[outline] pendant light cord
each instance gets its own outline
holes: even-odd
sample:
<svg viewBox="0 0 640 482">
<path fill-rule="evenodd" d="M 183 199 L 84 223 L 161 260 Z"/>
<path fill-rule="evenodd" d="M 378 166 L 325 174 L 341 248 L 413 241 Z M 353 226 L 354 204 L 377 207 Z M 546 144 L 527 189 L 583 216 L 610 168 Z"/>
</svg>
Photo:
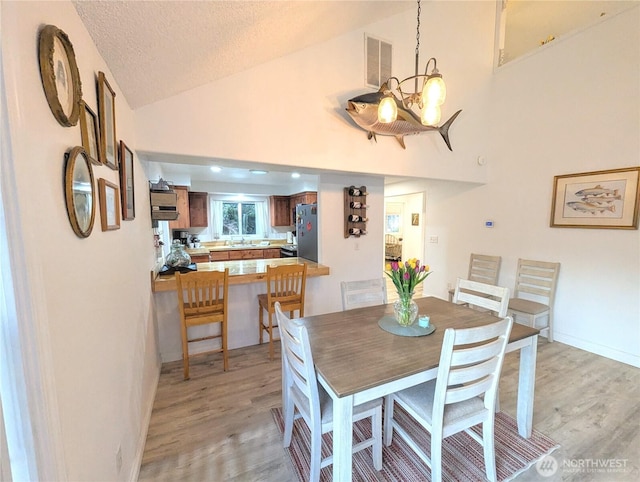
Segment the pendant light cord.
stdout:
<svg viewBox="0 0 640 482">
<path fill-rule="evenodd" d="M 418 76 L 419 60 L 420 34 L 420 22 L 421 4 L 420 0 L 417 0 L 417 6 L 418 4 L 417 13 L 417 21 L 416 38 L 415 61 L 415 75 Z M 418 80 L 416 77 L 415 82 L 415 87 L 414 92 L 418 92 Z"/>
</svg>

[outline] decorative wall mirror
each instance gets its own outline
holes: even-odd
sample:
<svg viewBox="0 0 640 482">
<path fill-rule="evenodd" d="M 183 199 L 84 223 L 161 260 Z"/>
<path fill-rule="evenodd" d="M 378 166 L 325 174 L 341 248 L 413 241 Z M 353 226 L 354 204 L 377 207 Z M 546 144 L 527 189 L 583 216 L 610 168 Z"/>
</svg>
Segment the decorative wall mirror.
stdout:
<svg viewBox="0 0 640 482">
<path fill-rule="evenodd" d="M 68 216 L 74 232 L 80 237 L 84 238 L 89 236 L 92 230 L 95 218 L 96 205 L 96 200 L 94 180 L 90 158 L 84 148 L 78 146 L 73 148 L 69 153 L 65 154 L 66 159 L 65 176 L 65 194 Z"/>
<path fill-rule="evenodd" d="M 47 25 L 41 29 L 39 36 L 39 61 L 42 83 L 48 103 L 53 114 L 60 124 L 66 127 L 76 126 L 80 115 L 80 102 L 82 97 L 80 77 L 72 44 L 65 32 L 52 25 Z"/>
</svg>

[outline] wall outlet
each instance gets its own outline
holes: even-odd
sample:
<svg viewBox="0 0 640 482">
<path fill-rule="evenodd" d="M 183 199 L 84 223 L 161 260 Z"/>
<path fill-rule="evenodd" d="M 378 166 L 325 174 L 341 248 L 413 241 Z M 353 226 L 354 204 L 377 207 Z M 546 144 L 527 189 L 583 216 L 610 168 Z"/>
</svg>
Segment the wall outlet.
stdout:
<svg viewBox="0 0 640 482">
<path fill-rule="evenodd" d="M 116 468 L 117 473 L 120 474 L 122 467 L 123 462 L 122 457 L 122 452 L 121 445 L 119 445 L 115 456 Z"/>
<path fill-rule="evenodd" d="M 429 236 L 429 243 L 432 243 L 437 244 L 438 242 L 438 236 L 436 235 L 433 235 Z"/>
</svg>

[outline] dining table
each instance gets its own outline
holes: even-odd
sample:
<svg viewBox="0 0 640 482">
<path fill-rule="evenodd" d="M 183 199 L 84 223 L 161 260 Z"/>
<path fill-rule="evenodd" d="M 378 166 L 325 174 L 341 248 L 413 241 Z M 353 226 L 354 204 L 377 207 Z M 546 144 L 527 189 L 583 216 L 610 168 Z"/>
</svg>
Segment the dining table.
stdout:
<svg viewBox="0 0 640 482">
<path fill-rule="evenodd" d="M 378 323 L 383 318 L 393 317 L 393 304 L 379 305 L 306 317 L 299 319 L 307 328 L 318 381 L 333 400 L 333 481 L 352 481 L 352 407 L 436 378 L 444 334 L 447 328 L 467 328 L 496 322 L 497 318 L 491 313 L 456 304 L 434 297 L 413 298 L 418 306 L 420 316 L 428 315 L 430 326 L 436 330 L 426 336 L 403 336 L 386 331 Z M 507 347 L 507 352 L 520 351 L 517 416 L 518 433 L 527 439 L 531 436 L 532 426 L 538 329 L 514 323 Z"/>
</svg>

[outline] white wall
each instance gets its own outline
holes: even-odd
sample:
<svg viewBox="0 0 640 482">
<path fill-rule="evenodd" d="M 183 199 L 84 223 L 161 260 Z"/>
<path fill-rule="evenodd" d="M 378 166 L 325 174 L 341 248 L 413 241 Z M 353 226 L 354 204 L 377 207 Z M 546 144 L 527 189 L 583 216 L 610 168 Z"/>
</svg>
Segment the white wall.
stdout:
<svg viewBox="0 0 640 482">
<path fill-rule="evenodd" d="M 445 276 L 431 276 L 428 283 L 435 293 L 444 296 L 447 282 L 453 282 L 456 276 L 466 276 L 470 251 L 503 256 L 500 284 L 513 288 L 518 257 L 561 262 L 561 268 L 557 292 L 554 339 L 640 367 L 640 231 L 631 230 L 550 228 L 549 224 L 553 179 L 555 175 L 637 166 L 640 149 L 640 6 L 567 38 L 556 40 L 534 54 L 506 64 L 494 76 L 487 121 L 491 126 L 487 155 L 488 183 L 483 186 L 443 183 L 427 184 L 427 235 L 439 234 L 440 244 L 426 246 L 442 258 Z M 495 220 L 494 229 L 484 228 L 484 220 Z"/>
<path fill-rule="evenodd" d="M 63 184 L 65 151 L 81 144 L 80 127 L 63 128 L 52 115 L 43 92 L 38 64 L 38 29 L 45 24 L 53 24 L 65 31 L 73 44 L 82 82 L 84 100 L 97 112 L 95 75 L 103 70 L 116 93 L 117 139 L 123 139 L 134 152 L 136 147 L 133 115 L 108 68 L 97 51 L 70 2 L 1 2 L 2 48 L 13 154 L 12 165 L 16 180 L 16 197 L 6 201 L 16 204 L 23 239 L 12 238 L 13 243 L 19 242 L 25 253 L 25 271 L 14 274 L 20 283 L 28 283 L 35 317 L 42 336 L 46 336 L 52 362 L 51 376 L 46 385 L 34 389 L 47 391 L 58 407 L 54 423 L 59 426 L 62 460 L 68 480 L 132 480 L 136 478 L 159 373 L 149 275 L 153 260 L 153 238 L 146 200 L 147 182 L 139 163 L 135 160 L 136 216 L 135 221 L 122 221 L 119 231 L 101 232 L 99 210 L 91 236 L 82 240 L 73 233 L 67 217 Z M 94 176 L 119 184 L 118 173 L 105 166 L 94 166 Z M 122 450 L 122 470 L 116 470 L 116 453 L 119 446 Z"/>
<path fill-rule="evenodd" d="M 139 146 L 144 151 L 256 161 L 288 166 L 304 166 L 348 172 L 484 181 L 486 169 L 478 169 L 475 160 L 479 154 L 486 152 L 486 115 L 484 105 L 492 69 L 494 6 L 492 2 L 429 2 L 422 5 L 421 30 L 422 69 L 430 56 L 437 56 L 439 69 L 447 82 L 449 97 L 442 111 L 445 119 L 459 109 L 464 109 L 449 132 L 454 151 L 449 151 L 438 133 L 434 132 L 408 137 L 404 151 L 393 137 L 378 136 L 377 142 L 367 140 L 367 133 L 356 126 L 345 112 L 347 99 L 371 90 L 363 87 L 364 71 L 363 36 L 365 32 L 391 40 L 394 46 L 394 73 L 403 78 L 414 73 L 415 30 L 416 24 L 415 12 L 409 11 L 300 52 L 136 110 Z M 457 35 L 450 34 L 452 24 Z"/>
</svg>

